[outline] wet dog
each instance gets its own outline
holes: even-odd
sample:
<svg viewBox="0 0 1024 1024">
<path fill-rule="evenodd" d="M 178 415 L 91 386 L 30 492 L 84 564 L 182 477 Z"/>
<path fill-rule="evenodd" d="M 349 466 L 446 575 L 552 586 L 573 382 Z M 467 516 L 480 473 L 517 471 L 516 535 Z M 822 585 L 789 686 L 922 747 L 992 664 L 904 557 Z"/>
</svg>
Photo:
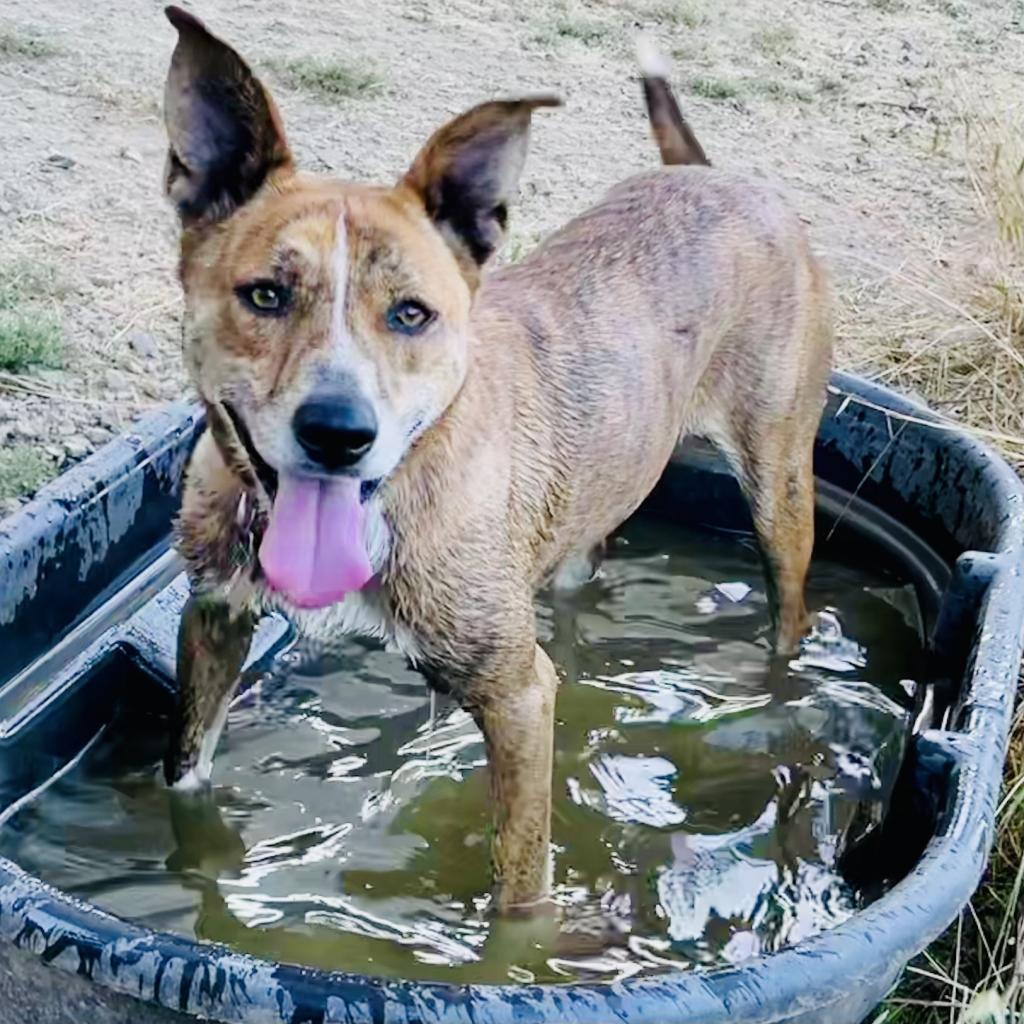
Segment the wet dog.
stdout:
<svg viewBox="0 0 1024 1024">
<path fill-rule="evenodd" d="M 831 358 L 827 285 L 799 221 L 768 185 L 711 168 L 676 106 L 663 71 L 649 59 L 643 81 L 655 136 L 668 166 L 627 180 L 514 266 L 488 269 L 504 237 L 534 114 L 559 102 L 549 95 L 482 103 L 436 131 L 395 185 L 353 184 L 297 170 L 274 101 L 243 60 L 189 13 L 168 8 L 178 38 L 166 88 L 167 194 L 180 215 L 186 365 L 208 411 L 208 425 L 189 466 L 178 533 L 193 585 L 179 640 L 180 702 L 165 766 L 169 782 L 184 789 L 205 782 L 255 620 L 274 607 L 313 633 L 361 632 L 382 638 L 472 713 L 486 740 L 495 820 L 492 856 L 499 910 L 533 906 L 547 894 L 556 671 L 535 637 L 533 596 L 547 580 L 569 580 L 652 490 L 683 434 L 705 434 L 725 451 L 745 489 L 768 568 L 780 652 L 793 651 L 806 627 L 803 585 L 813 544 L 812 448 Z"/>
</svg>

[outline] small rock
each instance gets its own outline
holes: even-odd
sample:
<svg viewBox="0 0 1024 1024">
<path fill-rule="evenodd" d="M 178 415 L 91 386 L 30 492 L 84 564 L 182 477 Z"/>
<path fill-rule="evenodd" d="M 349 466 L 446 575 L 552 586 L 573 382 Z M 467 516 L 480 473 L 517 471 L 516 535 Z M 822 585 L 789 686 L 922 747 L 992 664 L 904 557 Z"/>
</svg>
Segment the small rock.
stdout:
<svg viewBox="0 0 1024 1024">
<path fill-rule="evenodd" d="M 105 382 L 107 387 L 115 391 L 118 391 L 127 388 L 129 383 L 125 374 L 121 371 L 117 369 L 111 368 L 106 371 L 105 376 Z"/>
<path fill-rule="evenodd" d="M 158 344 L 155 338 L 152 334 L 145 332 L 139 331 L 133 333 L 129 338 L 129 346 L 140 356 L 147 359 L 153 358 L 158 354 L 159 348 Z"/>
<path fill-rule="evenodd" d="M 66 454 L 69 459 L 76 460 L 81 459 L 88 455 L 92 449 L 88 439 L 82 435 L 76 434 L 68 438 L 64 444 Z"/>
<path fill-rule="evenodd" d="M 59 461 L 65 457 L 65 448 L 52 445 L 48 445 L 43 447 L 43 451 L 52 458 Z"/>
<path fill-rule="evenodd" d="M 11 435 L 27 439 L 32 439 L 36 437 L 36 429 L 26 420 L 18 420 L 14 425 L 11 431 Z"/>
<path fill-rule="evenodd" d="M 122 147 L 119 152 L 119 156 L 134 163 L 141 164 L 142 162 L 142 158 L 140 154 L 134 150 L 128 147 Z"/>
<path fill-rule="evenodd" d="M 51 154 L 47 159 L 47 163 L 55 167 L 66 170 L 70 170 L 75 166 L 76 162 L 72 157 L 62 154 Z"/>
<path fill-rule="evenodd" d="M 101 427 L 92 427 L 83 431 L 84 436 L 87 438 L 90 444 L 96 447 L 104 445 L 110 438 L 110 433 L 105 429 Z"/>
</svg>

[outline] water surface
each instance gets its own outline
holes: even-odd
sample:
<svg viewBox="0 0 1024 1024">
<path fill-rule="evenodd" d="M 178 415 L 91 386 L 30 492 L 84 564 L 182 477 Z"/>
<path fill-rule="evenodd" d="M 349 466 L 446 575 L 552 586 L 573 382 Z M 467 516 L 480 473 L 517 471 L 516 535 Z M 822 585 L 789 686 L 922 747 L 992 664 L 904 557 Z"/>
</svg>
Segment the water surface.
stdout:
<svg viewBox="0 0 1024 1024">
<path fill-rule="evenodd" d="M 902 754 L 921 651 L 917 605 L 911 588 L 862 566 L 821 559 L 813 567 L 808 604 L 827 613 L 800 657 L 784 663 L 769 656 L 769 622 L 758 555 L 751 543 L 638 521 L 626 526 L 597 579 L 571 596 L 544 597 L 539 610 L 539 631 L 563 678 L 558 698 L 553 830 L 555 893 L 562 915 L 533 922 L 495 922 L 487 915 L 489 812 L 483 740 L 466 714 L 449 704 L 432 709 L 423 681 L 399 659 L 353 639 L 326 658 L 250 690 L 235 706 L 217 758 L 212 800 L 187 799 L 170 794 L 161 782 L 162 722 L 135 714 L 118 720 L 73 770 L 0 829 L 0 852 L 51 883 L 127 918 L 270 958 L 365 973 L 456 981 L 607 980 L 674 967 L 731 964 L 797 941 L 848 918 L 859 902 L 836 868 L 836 855 L 854 820 L 878 819 Z"/>
</svg>

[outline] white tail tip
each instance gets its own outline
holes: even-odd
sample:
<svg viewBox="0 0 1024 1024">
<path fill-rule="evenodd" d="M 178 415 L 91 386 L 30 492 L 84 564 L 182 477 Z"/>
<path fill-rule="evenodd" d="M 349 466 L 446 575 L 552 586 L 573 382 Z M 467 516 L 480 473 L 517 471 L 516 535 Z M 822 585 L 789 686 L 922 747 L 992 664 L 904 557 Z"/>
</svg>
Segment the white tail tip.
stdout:
<svg viewBox="0 0 1024 1024">
<path fill-rule="evenodd" d="M 672 70 L 672 65 L 670 59 L 660 51 L 653 39 L 648 34 L 639 34 L 636 40 L 636 55 L 642 75 L 647 78 L 659 78 L 666 79 L 670 77 Z"/>
</svg>

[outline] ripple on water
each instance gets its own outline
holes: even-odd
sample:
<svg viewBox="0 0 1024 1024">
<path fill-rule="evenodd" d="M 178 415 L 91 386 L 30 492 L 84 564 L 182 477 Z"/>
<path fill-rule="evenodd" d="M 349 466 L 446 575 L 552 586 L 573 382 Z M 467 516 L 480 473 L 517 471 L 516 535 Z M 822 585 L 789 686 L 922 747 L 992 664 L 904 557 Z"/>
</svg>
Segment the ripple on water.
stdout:
<svg viewBox="0 0 1024 1024">
<path fill-rule="evenodd" d="M 219 751 L 213 800 L 187 800 L 168 793 L 159 780 L 162 722 L 124 717 L 73 771 L 0 829 L 0 851 L 51 882 L 118 914 L 262 956 L 328 968 L 453 981 L 609 980 L 674 967 L 731 964 L 791 943 L 849 917 L 860 899 L 836 871 L 836 851 L 855 820 L 878 820 L 902 757 L 920 652 L 920 616 L 911 588 L 863 568 L 821 560 L 815 564 L 808 595 L 816 623 L 798 658 L 771 658 L 769 616 L 758 558 L 750 545 L 645 523 L 630 524 L 597 578 L 576 593 L 545 598 L 537 611 L 540 636 L 560 669 L 553 831 L 556 900 L 562 905 L 561 922 L 495 922 L 487 915 L 490 823 L 483 742 L 468 714 L 442 703 L 432 721 L 424 683 L 398 659 L 353 640 L 337 646 L 320 664 L 248 693 L 235 704 Z"/>
</svg>

